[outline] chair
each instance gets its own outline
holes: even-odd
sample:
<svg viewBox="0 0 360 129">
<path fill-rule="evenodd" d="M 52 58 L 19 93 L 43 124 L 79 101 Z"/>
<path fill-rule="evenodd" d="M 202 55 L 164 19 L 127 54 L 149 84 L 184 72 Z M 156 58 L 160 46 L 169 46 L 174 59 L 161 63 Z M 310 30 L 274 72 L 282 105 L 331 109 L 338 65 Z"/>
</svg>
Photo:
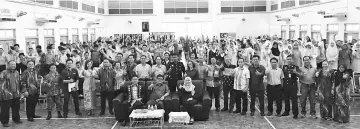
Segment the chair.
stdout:
<svg viewBox="0 0 360 129">
<path fill-rule="evenodd" d="M 39 107 L 42 107 L 42 103 L 41 103 L 42 101 L 45 105 L 45 109 L 47 107 L 46 94 L 40 94 L 38 99 L 38 103 Z"/>
<path fill-rule="evenodd" d="M 116 120 L 120 120 L 120 115 L 121 111 L 120 107 L 123 102 L 124 101 L 125 101 L 127 97 L 124 93 L 120 93 L 120 94 L 116 96 L 113 100 L 113 105 L 114 109 L 115 117 Z M 145 94 L 144 96 L 147 96 L 147 89 L 146 82 L 144 81 L 139 81 L 138 84 L 142 86 L 142 90 Z M 126 81 L 124 85 L 126 87 L 132 84 L 132 82 L 130 81 Z M 143 102 L 145 105 L 145 101 L 148 99 L 146 98 L 147 97 L 143 98 Z M 128 90 L 126 89 L 125 89 L 123 90 Z"/>
<path fill-rule="evenodd" d="M 193 80 L 192 82 L 195 86 L 195 98 L 197 98 L 197 102 L 192 109 L 195 110 L 192 112 L 195 112 L 194 116 L 194 120 L 198 121 L 202 121 L 207 120 L 209 119 L 209 115 L 211 106 L 211 101 L 212 101 L 208 93 L 205 89 L 203 80 Z M 183 80 L 180 80 L 177 82 L 178 86 L 179 86 L 184 83 Z M 180 109 L 182 109 L 182 106 L 180 106 Z M 180 97 L 181 99 L 181 96 Z"/>
<path fill-rule="evenodd" d="M 360 73 L 357 73 L 353 72 L 352 85 L 353 83 L 351 91 L 352 90 L 351 94 L 350 92 L 350 98 L 351 96 L 353 103 L 352 101 L 351 107 L 353 107 L 355 103 L 355 99 L 358 98 L 360 98 L 360 93 L 356 93 L 355 91 L 356 89 L 355 87 L 360 85 L 359 80 L 360 82 L 359 78 L 360 80 Z M 356 83 L 357 82 L 359 83 Z"/>
</svg>

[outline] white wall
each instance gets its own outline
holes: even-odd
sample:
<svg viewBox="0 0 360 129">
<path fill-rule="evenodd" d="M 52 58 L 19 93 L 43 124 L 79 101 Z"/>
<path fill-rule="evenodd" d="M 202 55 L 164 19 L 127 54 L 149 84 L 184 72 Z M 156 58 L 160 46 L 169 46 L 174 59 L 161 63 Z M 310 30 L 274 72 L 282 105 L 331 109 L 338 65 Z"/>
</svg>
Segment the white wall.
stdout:
<svg viewBox="0 0 360 129">
<path fill-rule="evenodd" d="M 360 16 L 359 18 L 360 10 L 355 9 L 360 6 L 360 0 L 338 0 L 336 1 L 322 4 L 298 8 L 293 9 L 285 11 L 280 11 L 272 13 L 270 17 L 270 34 L 275 34 L 280 35 L 281 31 L 281 25 L 287 25 L 287 29 L 288 27 L 290 25 L 296 25 L 296 30 L 295 37 L 298 38 L 299 36 L 299 25 L 307 25 L 307 33 L 310 37 L 311 29 L 311 25 L 316 24 L 321 24 L 321 34 L 324 40 L 327 35 L 327 24 L 338 24 L 339 28 L 338 35 L 338 39 L 343 40 L 344 38 L 345 23 L 355 23 L 360 24 Z M 324 18 L 324 16 L 316 13 L 321 10 L 325 11 L 326 13 L 343 12 L 347 13 L 347 18 Z M 285 17 L 290 18 L 290 22 L 277 21 L 276 14 L 284 18 Z M 299 14 L 299 17 L 293 17 L 292 14 Z M 289 36 L 289 31 L 287 30 L 287 39 Z"/>
<path fill-rule="evenodd" d="M 69 40 L 73 39 L 72 38 L 72 31 L 71 33 L 72 28 L 78 28 L 80 41 L 82 41 L 82 28 L 97 28 L 96 33 L 97 31 L 97 37 L 102 36 L 101 29 L 97 29 L 102 25 L 96 25 L 88 26 L 86 21 L 94 21 L 97 19 L 102 19 L 102 15 L 99 15 L 88 13 L 72 11 L 67 9 L 57 9 L 52 7 L 38 6 L 10 1 L 0 0 L 1 9 L 10 9 L 12 17 L 15 17 L 17 22 L 10 22 L 8 21 L 4 22 L 0 22 L 0 29 L 15 29 L 16 33 L 16 43 L 20 44 L 20 49 L 25 50 L 26 46 L 25 39 L 26 39 L 24 31 L 26 29 L 38 29 L 38 40 L 40 45 L 44 45 L 44 38 L 43 29 L 54 29 L 55 35 L 54 33 L 55 42 L 58 46 L 60 42 L 60 38 L 59 29 L 62 28 L 68 28 L 68 32 Z M 63 17 L 56 22 L 58 23 L 47 23 L 42 26 L 36 25 L 36 17 L 49 17 L 53 18 L 59 14 Z M 27 15 L 21 17 L 17 17 L 16 14 L 21 11 L 27 12 Z M 81 17 L 87 18 L 83 21 L 77 20 Z M 56 7 L 57 2 L 54 2 L 54 3 Z M 91 37 L 89 32 L 89 38 Z"/>
<path fill-rule="evenodd" d="M 163 0 L 154 0 L 154 15 L 136 15 L 108 15 L 104 16 L 106 36 L 110 36 L 115 34 L 128 33 L 142 33 L 142 22 L 146 21 L 150 22 L 149 23 L 150 32 L 175 32 L 177 37 L 186 35 L 194 37 L 194 36 L 199 37 L 202 35 L 211 37 L 215 36 L 219 37 L 219 33 L 226 32 L 236 33 L 238 37 L 247 36 L 256 36 L 262 34 L 266 34 L 270 32 L 269 27 L 269 19 L 270 13 L 250 13 L 228 14 L 221 14 L 220 8 L 220 4 L 221 4 L 219 0 L 209 0 L 209 13 L 201 14 L 164 14 L 163 6 L 164 6 Z M 242 21 L 243 17 L 247 20 Z M 129 21 L 133 22 L 130 24 L 127 22 Z"/>
</svg>

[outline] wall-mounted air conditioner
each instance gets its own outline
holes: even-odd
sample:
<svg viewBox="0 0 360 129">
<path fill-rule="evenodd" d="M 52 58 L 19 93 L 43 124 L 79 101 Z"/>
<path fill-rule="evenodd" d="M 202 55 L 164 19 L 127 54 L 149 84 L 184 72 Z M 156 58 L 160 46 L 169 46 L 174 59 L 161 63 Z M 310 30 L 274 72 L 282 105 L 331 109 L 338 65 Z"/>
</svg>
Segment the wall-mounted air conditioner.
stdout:
<svg viewBox="0 0 360 129">
<path fill-rule="evenodd" d="M 281 19 L 277 19 L 277 21 L 282 21 L 289 22 L 290 20 L 290 18 L 279 18 Z"/>
<path fill-rule="evenodd" d="M 44 18 L 37 18 L 36 21 L 36 23 L 46 23 L 50 22 L 55 23 L 57 22 L 57 20 Z"/>
<path fill-rule="evenodd" d="M 15 18 L 5 17 L 0 17 L 0 22 L 11 21 L 16 21 L 16 19 Z"/>
<path fill-rule="evenodd" d="M 90 25 L 97 25 L 101 23 L 93 21 L 92 21 L 88 21 L 87 24 Z"/>
<path fill-rule="evenodd" d="M 325 13 L 324 18 L 346 18 L 347 16 L 347 14 L 345 13 L 336 13 L 332 14 L 326 14 Z"/>
</svg>

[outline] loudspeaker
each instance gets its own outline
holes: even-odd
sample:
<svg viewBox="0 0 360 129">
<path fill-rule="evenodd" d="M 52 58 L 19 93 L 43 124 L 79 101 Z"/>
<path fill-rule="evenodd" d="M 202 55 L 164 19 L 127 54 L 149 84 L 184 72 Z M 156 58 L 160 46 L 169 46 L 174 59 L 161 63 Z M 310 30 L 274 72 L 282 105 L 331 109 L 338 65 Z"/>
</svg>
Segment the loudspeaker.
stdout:
<svg viewBox="0 0 360 129">
<path fill-rule="evenodd" d="M 149 32 L 149 22 L 142 22 L 142 32 Z"/>
</svg>

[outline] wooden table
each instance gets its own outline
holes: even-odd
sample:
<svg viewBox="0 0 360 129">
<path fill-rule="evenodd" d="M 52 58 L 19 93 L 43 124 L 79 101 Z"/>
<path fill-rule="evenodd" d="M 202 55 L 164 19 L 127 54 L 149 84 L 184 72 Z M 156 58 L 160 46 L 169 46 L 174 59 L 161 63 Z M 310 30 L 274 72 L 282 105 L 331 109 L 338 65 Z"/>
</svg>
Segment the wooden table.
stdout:
<svg viewBox="0 0 360 129">
<path fill-rule="evenodd" d="M 160 128 L 162 129 L 164 125 L 164 116 L 165 110 L 161 109 L 154 110 L 142 109 L 135 109 L 137 110 L 133 110 L 129 117 L 130 119 L 130 127 L 133 128 Z"/>
</svg>

